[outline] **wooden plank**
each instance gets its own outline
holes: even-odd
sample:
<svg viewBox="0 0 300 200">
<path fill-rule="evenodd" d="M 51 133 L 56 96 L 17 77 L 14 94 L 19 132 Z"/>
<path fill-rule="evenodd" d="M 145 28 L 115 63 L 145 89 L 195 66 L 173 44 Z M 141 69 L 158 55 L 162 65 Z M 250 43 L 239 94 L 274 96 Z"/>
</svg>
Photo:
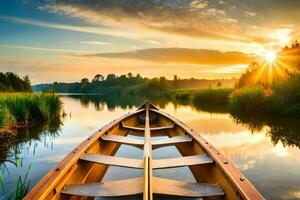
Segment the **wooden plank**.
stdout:
<svg viewBox="0 0 300 200">
<path fill-rule="evenodd" d="M 79 196 L 92 197 L 122 197 L 126 196 L 137 195 L 143 193 L 143 178 L 141 177 L 129 179 L 113 181 L 101 183 L 75 184 L 65 186 L 61 193 L 67 195 Z M 207 197 L 220 196 L 224 195 L 224 193 L 219 185 L 215 184 L 197 183 L 192 183 L 173 180 L 153 177 L 153 193 L 163 195 L 167 195 L 181 197 Z"/>
<path fill-rule="evenodd" d="M 153 169 L 172 168 L 179 167 L 196 165 L 205 164 L 209 164 L 215 162 L 205 154 L 203 154 L 201 155 L 189 156 L 176 158 L 164 159 L 153 160 Z"/>
<path fill-rule="evenodd" d="M 153 196 L 152 173 L 152 155 L 151 136 L 150 126 L 149 113 L 149 109 L 150 105 L 149 102 L 146 102 L 145 107 L 146 108 L 145 121 L 144 141 L 144 185 L 143 200 L 153 200 Z"/>
<path fill-rule="evenodd" d="M 168 139 L 152 141 L 152 148 L 155 149 L 162 147 L 175 145 L 178 144 L 188 142 L 192 142 L 193 140 L 193 138 L 186 135 L 182 136 L 178 136 L 172 137 Z"/>
<path fill-rule="evenodd" d="M 127 158 L 110 156 L 101 154 L 87 153 L 80 158 L 80 160 L 101 164 L 114 166 L 125 167 L 130 168 L 143 169 L 143 162 L 142 160 Z"/>
<path fill-rule="evenodd" d="M 115 135 L 104 135 L 106 136 L 101 136 L 102 140 L 107 141 L 114 142 L 122 144 L 130 145 L 135 146 L 142 148 L 144 146 L 144 142 L 143 140 L 139 140 L 127 137 Z"/>
<path fill-rule="evenodd" d="M 154 127 L 150 128 L 150 131 L 158 131 L 163 130 L 170 129 L 174 128 L 174 124 L 170 125 L 161 127 Z M 126 125 L 122 122 L 122 127 L 128 129 L 138 131 L 145 131 L 145 128 L 141 127 L 128 126 Z"/>
<path fill-rule="evenodd" d="M 143 193 L 143 180 L 141 176 L 137 178 L 122 180 L 120 180 L 108 182 L 100 183 L 76 184 L 74 184 L 65 186 L 62 192 L 61 193 L 63 194 L 79 196 L 94 197 L 118 197 L 134 195 L 141 194 Z"/>
<path fill-rule="evenodd" d="M 152 131 L 157 131 L 169 129 L 173 129 L 174 128 L 174 124 L 170 125 L 161 127 L 155 127 L 149 129 Z"/>
<path fill-rule="evenodd" d="M 122 121 L 122 127 L 126 129 L 138 131 L 145 131 L 145 128 L 139 127 L 129 126 L 125 125 Z"/>
<path fill-rule="evenodd" d="M 197 183 L 192 183 L 173 180 L 160 178 L 156 177 L 153 177 L 153 187 L 154 185 L 153 192 L 156 194 L 167 195 L 185 197 L 211 197 L 220 196 L 224 195 L 224 193 L 219 185 L 215 184 Z"/>
</svg>

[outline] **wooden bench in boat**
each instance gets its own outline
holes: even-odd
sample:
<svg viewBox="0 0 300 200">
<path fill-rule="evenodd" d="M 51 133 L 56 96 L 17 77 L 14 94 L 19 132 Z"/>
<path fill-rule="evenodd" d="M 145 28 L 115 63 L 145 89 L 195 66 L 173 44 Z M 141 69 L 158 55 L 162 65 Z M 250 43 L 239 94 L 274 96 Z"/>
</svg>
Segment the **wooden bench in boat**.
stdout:
<svg viewBox="0 0 300 200">
<path fill-rule="evenodd" d="M 172 129 L 174 128 L 174 124 L 171 124 L 171 125 L 160 127 L 154 127 L 150 128 L 150 131 L 158 131 L 163 130 Z M 137 131 L 145 131 L 145 128 L 141 127 L 128 126 L 126 125 L 122 122 L 122 126 L 123 128 Z"/>
<path fill-rule="evenodd" d="M 118 197 L 135 195 L 143 193 L 143 177 L 134 178 L 123 180 L 113 181 L 102 183 L 76 184 L 66 186 L 63 191 L 63 194 L 73 195 L 80 196 L 105 197 Z M 194 183 L 178 181 L 155 177 L 153 177 L 153 193 L 163 195 L 181 196 L 188 197 L 205 197 L 220 196 L 224 195 L 224 193 L 220 186 L 216 184 Z"/>
<path fill-rule="evenodd" d="M 117 157 L 105 155 L 91 153 L 87 153 L 80 158 L 81 160 L 95 163 L 114 166 L 131 168 L 142 169 L 144 168 L 144 164 L 143 160 L 129 158 Z M 206 154 L 201 155 L 189 156 L 184 157 L 174 158 L 164 159 L 152 160 L 152 168 L 155 169 L 173 168 L 180 167 L 196 165 L 213 163 L 213 160 L 209 158 Z"/>
<path fill-rule="evenodd" d="M 193 139 L 190 137 L 186 135 L 182 136 L 177 136 L 166 139 L 160 140 L 155 140 L 151 142 L 152 144 L 152 149 L 156 149 L 162 147 L 171 146 L 182 143 L 191 142 L 192 142 Z M 105 141 L 115 142 L 117 143 L 135 146 L 140 147 L 138 148 L 143 148 L 144 145 L 144 141 L 127 137 L 115 135 L 106 135 L 100 138 Z"/>
</svg>

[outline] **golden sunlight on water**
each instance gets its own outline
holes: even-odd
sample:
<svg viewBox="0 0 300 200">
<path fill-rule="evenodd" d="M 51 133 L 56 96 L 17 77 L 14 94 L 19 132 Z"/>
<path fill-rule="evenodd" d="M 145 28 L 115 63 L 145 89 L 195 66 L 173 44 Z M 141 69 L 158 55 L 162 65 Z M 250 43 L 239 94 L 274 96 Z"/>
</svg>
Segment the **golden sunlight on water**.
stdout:
<svg viewBox="0 0 300 200">
<path fill-rule="evenodd" d="M 295 136 L 284 135 L 283 140 L 277 140 L 271 131 L 272 127 L 264 126 L 259 130 L 252 130 L 246 125 L 237 123 L 235 119 L 228 113 L 221 114 L 204 112 L 196 109 L 191 105 L 180 105 L 174 102 L 168 102 L 160 100 L 160 108 L 185 123 L 192 128 L 222 152 L 254 185 L 262 194 L 267 199 L 295 199 L 299 198 L 300 190 L 300 160 L 299 156 L 300 152 L 298 145 L 299 142 Z M 55 132 L 41 131 L 37 133 L 32 130 L 28 137 L 16 144 L 14 148 L 19 148 L 19 152 L 13 152 L 6 160 L 15 161 L 15 156 L 19 157 L 22 162 L 22 166 L 16 166 L 7 161 L 5 164 L 7 171 L 15 173 L 4 173 L 5 187 L 13 189 L 18 179 L 18 174 L 24 173 L 30 164 L 32 165 L 29 177 L 32 182 L 31 188 L 53 167 L 69 152 L 95 131 L 111 121 L 117 118 L 125 113 L 134 111 L 145 100 L 131 97 L 124 99 L 117 98 L 113 100 L 108 100 L 102 97 L 84 97 L 76 96 L 68 97 L 66 96 L 62 98 L 64 105 L 64 110 L 67 115 L 59 129 Z M 126 174 L 121 168 L 110 168 L 104 179 L 128 178 L 139 176 L 141 172 L 134 170 L 126 170 Z M 180 179 L 181 180 L 193 180 L 193 178 L 188 172 L 188 168 L 182 168 L 180 171 L 172 170 L 165 172 L 156 171 L 157 175 Z M 178 153 L 175 148 L 162 148 L 162 151 L 154 151 L 154 157 L 177 157 Z M 136 148 L 126 149 L 121 148 L 117 154 L 121 156 L 125 155 L 134 158 L 138 158 L 142 155 L 142 151 Z M 292 142 L 288 143 L 284 140 L 292 138 Z M 294 130 L 286 130 L 287 134 Z"/>
</svg>

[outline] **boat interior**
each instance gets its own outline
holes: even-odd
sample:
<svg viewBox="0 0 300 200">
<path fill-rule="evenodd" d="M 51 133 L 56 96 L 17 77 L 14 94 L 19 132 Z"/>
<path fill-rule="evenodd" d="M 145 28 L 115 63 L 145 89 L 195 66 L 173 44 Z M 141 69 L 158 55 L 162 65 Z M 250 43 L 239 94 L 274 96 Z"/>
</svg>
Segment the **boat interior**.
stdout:
<svg viewBox="0 0 300 200">
<path fill-rule="evenodd" d="M 141 199 L 147 200 L 158 199 L 254 199 L 261 199 L 255 189 L 221 153 L 186 125 L 169 115 L 160 111 L 151 103 L 147 102 L 135 112 L 125 115 L 109 124 L 98 131 L 81 144 L 53 169 L 33 190 L 27 197 L 27 199 L 35 195 L 48 199 Z"/>
</svg>

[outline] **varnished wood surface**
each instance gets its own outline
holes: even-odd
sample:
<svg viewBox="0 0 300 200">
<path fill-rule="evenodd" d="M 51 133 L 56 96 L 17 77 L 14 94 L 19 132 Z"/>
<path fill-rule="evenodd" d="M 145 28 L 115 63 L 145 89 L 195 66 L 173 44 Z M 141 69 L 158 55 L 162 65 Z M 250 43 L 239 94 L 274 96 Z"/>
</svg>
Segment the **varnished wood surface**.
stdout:
<svg viewBox="0 0 300 200">
<path fill-rule="evenodd" d="M 127 137 L 115 135 L 104 135 L 106 136 L 102 136 L 101 138 L 106 141 L 115 142 L 117 143 L 130 145 L 137 146 L 142 148 L 144 146 L 144 142 L 143 140 L 139 140 Z"/>
<path fill-rule="evenodd" d="M 210 164 L 214 162 L 214 161 L 205 154 L 201 154 L 203 155 L 188 156 L 176 158 L 162 159 L 157 160 L 153 160 L 153 169 L 157 169 L 172 168 L 188 166 L 206 164 Z"/>
<path fill-rule="evenodd" d="M 78 184 L 69 185 L 65 186 L 64 190 L 61 192 L 64 194 L 79 196 L 100 197 L 118 197 L 134 195 L 143 193 L 143 178 L 141 177 L 137 177 L 139 178 L 134 178 L 130 179 L 114 181 L 101 183 Z"/>
<path fill-rule="evenodd" d="M 224 193 L 219 185 L 215 184 L 198 183 L 194 183 L 179 181 L 161 178 L 155 177 L 153 178 L 154 186 L 153 192 L 156 194 L 159 194 L 175 196 L 188 197 L 207 197 L 220 196 L 224 195 Z"/>
<path fill-rule="evenodd" d="M 151 136 L 150 126 L 149 111 L 150 105 L 147 101 L 145 104 L 145 110 L 146 112 L 145 117 L 145 121 L 144 140 L 144 187 L 143 200 L 153 200 L 153 190 L 152 185 L 153 187 L 152 180 L 152 155 Z"/>
<path fill-rule="evenodd" d="M 159 140 L 152 140 L 151 145 L 152 143 L 152 149 L 155 149 L 168 146 L 172 146 L 178 144 L 188 142 L 192 142 L 193 138 L 189 136 L 185 135 L 183 136 L 176 136 L 171 138 Z M 115 135 L 105 135 L 100 138 L 105 141 L 114 142 L 122 144 L 130 145 L 135 146 L 141 148 L 143 148 L 144 144 L 144 141 L 127 137 Z"/>
<path fill-rule="evenodd" d="M 144 168 L 143 160 L 127 158 L 111 156 L 99 154 L 91 153 L 86 153 L 80 158 L 81 160 L 95 163 L 107 165 L 123 167 L 131 168 L 142 169 Z"/>
<path fill-rule="evenodd" d="M 171 146 L 182 143 L 192 142 L 193 138 L 189 136 L 185 135 L 183 136 L 177 136 L 166 139 L 160 140 L 155 140 L 153 141 L 152 139 L 152 148 L 155 149 L 162 147 Z"/>
<path fill-rule="evenodd" d="M 126 129 L 138 131 L 145 131 L 146 129 L 147 128 L 139 127 L 125 125 L 122 121 L 122 127 Z M 150 131 L 158 131 L 168 129 L 172 129 L 174 126 L 174 124 L 170 125 L 161 127 L 154 127 L 150 128 L 149 126 Z"/>
<path fill-rule="evenodd" d="M 143 180 L 142 176 L 137 178 L 115 181 L 100 183 L 79 184 L 67 185 L 64 189 L 62 193 L 72 195 L 80 196 L 103 197 L 119 197 L 126 196 L 135 195 L 143 193 Z M 220 196 L 224 195 L 224 193 L 219 185 L 215 184 L 197 183 L 186 182 L 167 179 L 157 177 L 153 177 L 153 192 L 156 194 L 175 196 L 186 197 L 197 197 Z"/>
</svg>

